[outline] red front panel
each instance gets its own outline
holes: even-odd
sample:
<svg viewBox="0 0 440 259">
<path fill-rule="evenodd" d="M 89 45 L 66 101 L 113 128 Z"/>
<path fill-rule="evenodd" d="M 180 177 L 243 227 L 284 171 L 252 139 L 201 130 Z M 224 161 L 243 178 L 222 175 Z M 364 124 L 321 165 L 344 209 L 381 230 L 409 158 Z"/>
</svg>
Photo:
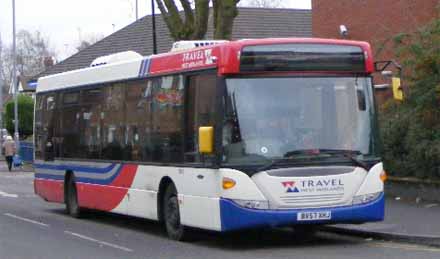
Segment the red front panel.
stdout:
<svg viewBox="0 0 440 259">
<path fill-rule="evenodd" d="M 121 171 L 115 179 L 108 185 L 104 185 L 85 183 L 77 183 L 78 203 L 82 207 L 106 211 L 110 211 L 117 207 L 122 201 L 126 195 L 133 181 L 136 174 L 137 169 L 138 165 L 124 165 Z"/>
</svg>

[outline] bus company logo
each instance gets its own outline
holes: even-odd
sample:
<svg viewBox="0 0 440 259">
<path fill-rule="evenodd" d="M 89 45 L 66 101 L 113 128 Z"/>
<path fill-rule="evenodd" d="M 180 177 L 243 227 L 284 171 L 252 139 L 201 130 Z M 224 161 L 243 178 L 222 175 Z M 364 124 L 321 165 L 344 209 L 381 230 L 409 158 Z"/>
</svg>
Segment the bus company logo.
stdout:
<svg viewBox="0 0 440 259">
<path fill-rule="evenodd" d="M 212 55 L 212 49 L 204 49 L 206 50 L 201 50 L 185 53 L 182 54 L 182 68 L 189 68 L 213 64 Z"/>
<path fill-rule="evenodd" d="M 284 181 L 286 182 L 281 182 L 281 183 L 285 189 L 286 193 L 293 193 L 300 192 L 300 191 L 295 185 L 296 182 L 294 181 Z"/>
<path fill-rule="evenodd" d="M 207 49 L 204 51 L 205 57 L 205 63 L 206 65 L 213 64 L 212 53 L 212 49 Z"/>
<path fill-rule="evenodd" d="M 205 58 L 205 52 L 203 50 L 200 50 L 191 52 L 185 53 L 183 53 L 182 61 L 185 62 L 192 62 L 202 60 L 206 59 Z"/>
</svg>

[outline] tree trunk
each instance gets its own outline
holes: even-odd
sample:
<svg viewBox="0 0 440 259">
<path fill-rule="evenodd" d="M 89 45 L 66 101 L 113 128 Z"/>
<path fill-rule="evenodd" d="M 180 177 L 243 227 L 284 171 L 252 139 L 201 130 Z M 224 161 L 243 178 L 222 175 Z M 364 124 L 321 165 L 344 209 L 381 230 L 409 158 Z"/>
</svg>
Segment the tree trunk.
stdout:
<svg viewBox="0 0 440 259">
<path fill-rule="evenodd" d="M 179 14 L 177 7 L 174 2 L 174 0 L 156 0 L 156 2 L 162 14 L 162 16 L 170 32 L 171 36 L 174 40 L 180 40 L 182 30 L 182 26 L 183 22 Z"/>
<path fill-rule="evenodd" d="M 210 0 L 196 0 L 195 3 L 195 28 L 192 37 L 192 39 L 204 39 L 207 31 L 208 26 L 209 12 L 209 4 Z"/>
<path fill-rule="evenodd" d="M 237 5 L 240 0 L 213 0 L 214 18 L 214 39 L 225 39 L 229 40 L 232 36 L 233 22 L 235 18 L 238 14 Z"/>
<path fill-rule="evenodd" d="M 158 7 L 162 14 L 164 20 L 170 32 L 171 36 L 174 40 L 189 40 L 202 39 L 205 37 L 209 15 L 209 0 L 195 0 L 195 11 L 191 7 L 189 0 L 180 0 L 183 10 L 185 20 L 183 21 L 181 13 L 178 10 L 174 0 L 156 0 Z"/>
</svg>

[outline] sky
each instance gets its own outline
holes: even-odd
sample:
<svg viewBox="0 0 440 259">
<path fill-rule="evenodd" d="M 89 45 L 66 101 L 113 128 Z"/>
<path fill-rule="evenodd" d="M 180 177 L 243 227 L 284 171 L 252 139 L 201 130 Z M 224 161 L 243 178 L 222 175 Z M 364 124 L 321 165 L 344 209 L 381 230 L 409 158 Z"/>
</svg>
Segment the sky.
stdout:
<svg viewBox="0 0 440 259">
<path fill-rule="evenodd" d="M 119 30 L 135 21 L 135 6 L 136 0 L 28 0 L 15 0 L 16 18 L 16 31 L 23 29 L 31 31 L 40 31 L 44 37 L 49 39 L 50 45 L 55 51 L 59 61 L 75 53 L 75 48 L 81 40 L 87 40 L 91 38 L 107 36 L 113 32 Z M 12 38 L 12 4 L 13 0 L 0 0 L 0 35 L 4 43 L 10 43 Z M 282 0 L 282 6 L 288 8 L 311 9 L 311 0 Z M 140 17 L 151 14 L 151 0 L 138 0 L 138 12 Z M 155 13 L 161 13 L 157 9 Z"/>
</svg>

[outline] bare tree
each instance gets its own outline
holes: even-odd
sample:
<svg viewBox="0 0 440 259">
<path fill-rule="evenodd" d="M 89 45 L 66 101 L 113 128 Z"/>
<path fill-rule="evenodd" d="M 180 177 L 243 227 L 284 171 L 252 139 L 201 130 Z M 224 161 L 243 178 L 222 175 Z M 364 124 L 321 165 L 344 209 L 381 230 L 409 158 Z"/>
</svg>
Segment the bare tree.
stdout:
<svg viewBox="0 0 440 259">
<path fill-rule="evenodd" d="M 42 36 L 42 35 L 39 31 L 31 32 L 25 30 L 21 30 L 17 33 L 16 58 L 17 69 L 20 75 L 27 76 L 33 76 L 45 70 L 44 61 L 48 57 L 55 57 L 55 51 L 50 48 L 48 39 Z M 12 65 L 13 61 L 12 50 L 12 46 L 7 46 L 0 41 L 0 78 L 5 86 L 9 86 L 12 78 Z"/>
<path fill-rule="evenodd" d="M 232 35 L 233 22 L 235 18 L 238 14 L 237 4 L 239 3 L 239 0 L 213 0 L 214 19 L 214 39 L 230 39 Z"/>
<path fill-rule="evenodd" d="M 8 82 L 6 79 L 7 78 L 5 74 L 5 70 L 3 68 L 4 65 L 2 64 L 4 63 L 3 60 L 3 44 L 1 36 L 1 32 L 0 34 L 0 91 L 4 91 L 1 93 L 5 93 L 5 89 L 7 88 Z M 2 110 L 2 107 L 0 107 L 0 110 Z M 6 95 L 2 95 L 3 97 Z"/>
<path fill-rule="evenodd" d="M 0 33 L 0 84 L 1 86 L 5 79 L 4 70 L 2 69 L 3 67 L 3 44 L 1 36 L 1 31 Z"/>
<path fill-rule="evenodd" d="M 90 34 L 85 37 L 86 38 L 81 37 L 76 47 L 75 47 L 78 52 L 94 44 L 104 38 L 105 37 L 101 34 Z"/>
<path fill-rule="evenodd" d="M 179 0 L 184 13 L 180 13 L 175 0 L 156 0 L 158 7 L 169 30 L 171 35 L 174 40 L 187 40 L 202 39 L 205 37 L 207 30 L 209 14 L 209 8 L 210 0 L 196 0 L 192 1 L 188 0 Z M 237 7 L 237 3 L 241 0 L 212 0 L 214 16 L 214 39 L 228 39 L 231 37 L 233 21 L 238 14 Z"/>
<path fill-rule="evenodd" d="M 11 74 L 11 70 L 12 62 L 10 50 L 5 47 L 3 43 L 0 34 L 0 87 L 3 92 L 3 93 L 7 92 L 10 84 L 12 75 Z M 2 96 L 5 97 L 5 95 Z"/>
<path fill-rule="evenodd" d="M 17 35 L 17 69 L 21 75 L 30 76 L 35 75 L 41 72 L 45 69 L 44 64 L 44 58 L 51 57 L 55 56 L 55 52 L 49 47 L 49 40 L 42 35 L 39 31 L 31 32 L 24 30 L 20 30 Z"/>
<path fill-rule="evenodd" d="M 239 6 L 244 7 L 252 7 L 271 8 L 280 8 L 284 7 L 282 1 L 283 0 L 245 0 L 241 2 Z"/>
</svg>

